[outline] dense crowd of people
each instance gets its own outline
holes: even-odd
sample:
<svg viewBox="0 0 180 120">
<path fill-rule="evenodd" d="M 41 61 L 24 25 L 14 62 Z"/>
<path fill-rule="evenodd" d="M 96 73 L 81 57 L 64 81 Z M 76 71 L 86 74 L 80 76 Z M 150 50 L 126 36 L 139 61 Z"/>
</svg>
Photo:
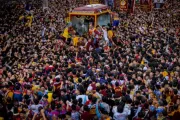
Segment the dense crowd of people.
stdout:
<svg viewBox="0 0 180 120">
<path fill-rule="evenodd" d="M 121 13 L 116 10 L 114 21 L 107 26 L 89 26 L 90 30 L 87 34 L 80 36 L 67 22 L 68 12 L 74 8 L 89 3 L 85 0 L 83 0 L 83 4 L 80 0 L 53 0 L 49 1 L 49 8 L 42 10 L 42 0 L 34 0 L 33 2 L 25 3 L 21 1 L 16 2 L 0 1 L 1 5 L 0 32 L 0 98 L 0 119 L 3 120 L 178 120 L 180 115 L 180 35 L 179 31 L 180 25 L 180 11 L 179 7 L 180 3 L 178 0 L 174 0 L 172 4 L 165 4 L 163 8 L 159 10 L 153 10 L 149 12 L 145 12 L 136 7 L 135 13 L 131 15 Z"/>
</svg>

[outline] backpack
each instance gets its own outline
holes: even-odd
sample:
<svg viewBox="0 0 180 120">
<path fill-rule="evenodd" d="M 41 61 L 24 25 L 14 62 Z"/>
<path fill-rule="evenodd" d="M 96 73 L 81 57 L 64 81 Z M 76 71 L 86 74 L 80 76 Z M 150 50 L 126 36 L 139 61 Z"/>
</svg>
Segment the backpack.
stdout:
<svg viewBox="0 0 180 120">
<path fill-rule="evenodd" d="M 95 105 L 91 105 L 90 108 L 90 114 L 95 115 L 96 113 L 96 105 L 94 104 Z"/>
</svg>

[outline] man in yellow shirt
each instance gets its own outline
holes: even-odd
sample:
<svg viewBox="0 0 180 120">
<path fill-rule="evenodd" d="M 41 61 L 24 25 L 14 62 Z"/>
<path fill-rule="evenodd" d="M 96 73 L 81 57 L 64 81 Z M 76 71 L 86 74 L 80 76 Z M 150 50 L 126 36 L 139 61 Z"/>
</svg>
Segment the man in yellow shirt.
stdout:
<svg viewBox="0 0 180 120">
<path fill-rule="evenodd" d="M 9 89 L 8 90 L 8 86 L 5 87 L 6 91 L 5 96 L 6 98 L 10 98 L 12 101 L 13 97 L 13 91 Z"/>
<path fill-rule="evenodd" d="M 31 27 L 33 19 L 33 16 L 31 14 L 25 18 L 28 20 L 26 24 L 25 25 L 25 26 L 30 27 Z"/>
<path fill-rule="evenodd" d="M 111 28 L 109 31 L 108 29 L 108 38 L 112 40 L 113 36 L 113 32 Z"/>
<path fill-rule="evenodd" d="M 48 103 L 51 103 L 53 98 L 53 87 L 49 86 L 48 89 L 48 94 L 47 92 L 48 100 L 47 98 Z"/>
<path fill-rule="evenodd" d="M 77 32 L 73 39 L 73 46 L 76 47 L 78 46 L 79 38 L 78 34 Z"/>
<path fill-rule="evenodd" d="M 25 18 L 28 19 L 31 24 L 33 20 L 33 17 L 31 14 Z"/>
<path fill-rule="evenodd" d="M 69 37 L 69 28 L 67 26 L 64 30 L 63 35 L 64 38 L 66 38 L 66 41 Z"/>
<path fill-rule="evenodd" d="M 114 45 L 116 43 L 113 42 L 113 38 L 114 34 L 112 28 L 108 30 L 108 38 L 110 42 L 110 43 Z"/>
</svg>

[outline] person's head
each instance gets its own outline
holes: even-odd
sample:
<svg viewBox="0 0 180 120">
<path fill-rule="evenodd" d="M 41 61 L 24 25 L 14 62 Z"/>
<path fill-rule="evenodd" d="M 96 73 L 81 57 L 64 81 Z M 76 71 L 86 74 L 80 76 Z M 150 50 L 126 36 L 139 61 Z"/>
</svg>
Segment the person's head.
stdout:
<svg viewBox="0 0 180 120">
<path fill-rule="evenodd" d="M 99 29 L 101 27 L 98 25 L 97 24 L 96 29 Z"/>
<path fill-rule="evenodd" d="M 85 104 L 83 108 L 85 112 L 86 110 L 88 112 L 89 111 L 89 107 L 86 105 Z"/>
<path fill-rule="evenodd" d="M 107 97 L 103 96 L 102 99 L 103 102 L 107 102 L 108 98 L 107 100 Z"/>
<path fill-rule="evenodd" d="M 71 107 L 73 111 L 76 111 L 76 105 L 73 104 Z"/>
<path fill-rule="evenodd" d="M 25 116 L 26 112 L 25 111 L 21 111 L 20 113 L 20 117 L 22 120 Z"/>
<path fill-rule="evenodd" d="M 137 100 L 134 102 L 135 106 L 137 106 L 141 103 L 139 102 L 141 101 Z"/>
<path fill-rule="evenodd" d="M 115 106 L 118 106 L 119 104 L 119 100 L 115 100 L 114 102 Z"/>
<path fill-rule="evenodd" d="M 136 97 L 140 96 L 141 94 L 141 92 L 140 91 L 136 91 Z"/>
<path fill-rule="evenodd" d="M 117 88 L 119 86 L 119 82 L 116 82 L 115 85 Z"/>
<path fill-rule="evenodd" d="M 174 106 L 175 111 L 176 110 L 178 110 L 178 105 L 176 103 Z"/>
<path fill-rule="evenodd" d="M 175 95 L 179 94 L 178 93 L 178 90 L 176 89 L 173 90 Z"/>
<path fill-rule="evenodd" d="M 28 106 L 27 105 L 23 105 L 22 108 L 22 110 L 26 112 L 28 110 Z"/>
<path fill-rule="evenodd" d="M 92 98 L 92 103 L 95 104 L 97 100 L 97 98 L 95 97 Z"/>
<path fill-rule="evenodd" d="M 140 111 L 138 114 L 139 119 L 140 118 L 143 118 L 145 115 L 144 111 Z"/>
<path fill-rule="evenodd" d="M 168 114 L 166 110 L 163 110 L 162 113 L 162 114 L 165 118 Z"/>
<path fill-rule="evenodd" d="M 104 24 L 102 27 L 105 31 L 106 29 L 105 25 Z"/>
<path fill-rule="evenodd" d="M 78 101 L 75 99 L 71 102 L 75 105 L 77 105 Z"/>
<path fill-rule="evenodd" d="M 123 96 L 121 100 L 122 102 L 126 103 L 127 100 L 125 96 Z"/>
<path fill-rule="evenodd" d="M 92 95 L 88 95 L 88 99 L 91 101 L 93 97 Z"/>
<path fill-rule="evenodd" d="M 118 113 L 122 113 L 124 109 L 124 105 L 120 105 L 122 104 L 118 105 L 117 110 Z"/>
<path fill-rule="evenodd" d="M 51 86 L 49 86 L 48 89 L 48 91 L 53 91 L 53 87 Z"/>
<path fill-rule="evenodd" d="M 35 99 L 34 102 L 35 105 L 38 105 L 39 104 L 39 100 L 37 99 Z"/>
<path fill-rule="evenodd" d="M 46 96 L 45 94 L 43 97 L 43 101 L 44 99 L 46 101 L 48 98 L 47 94 Z"/>
</svg>

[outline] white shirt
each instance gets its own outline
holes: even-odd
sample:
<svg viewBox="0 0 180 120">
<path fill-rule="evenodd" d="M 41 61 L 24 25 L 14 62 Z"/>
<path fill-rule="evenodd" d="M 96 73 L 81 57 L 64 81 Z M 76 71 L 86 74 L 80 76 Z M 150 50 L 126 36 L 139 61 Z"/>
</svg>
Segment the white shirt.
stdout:
<svg viewBox="0 0 180 120">
<path fill-rule="evenodd" d="M 113 118 L 115 120 L 126 120 L 128 115 L 128 112 L 126 111 L 121 112 L 123 113 L 117 113 L 119 112 L 114 113 Z"/>
<path fill-rule="evenodd" d="M 77 97 L 76 95 L 76 100 L 79 100 L 77 99 L 82 98 L 82 104 L 85 104 L 86 101 L 88 101 L 88 96 L 86 95 L 78 95 Z M 86 98 L 85 99 L 85 97 L 86 97 Z"/>
<path fill-rule="evenodd" d="M 43 107 L 43 105 L 39 104 L 37 105 L 31 105 L 30 108 L 34 113 L 39 113 L 39 107 Z"/>
<path fill-rule="evenodd" d="M 101 103 L 100 103 L 103 107 L 105 110 L 106 111 L 109 113 L 110 113 L 110 107 L 107 103 L 103 102 Z"/>
<path fill-rule="evenodd" d="M 112 112 L 115 113 L 117 112 L 117 106 L 113 106 Z"/>
<path fill-rule="evenodd" d="M 103 36 L 106 42 L 110 41 L 109 40 L 108 37 L 107 30 L 102 29 L 103 33 Z"/>
<path fill-rule="evenodd" d="M 91 85 L 89 85 L 87 89 L 87 91 L 91 91 L 93 89 Z"/>
</svg>

